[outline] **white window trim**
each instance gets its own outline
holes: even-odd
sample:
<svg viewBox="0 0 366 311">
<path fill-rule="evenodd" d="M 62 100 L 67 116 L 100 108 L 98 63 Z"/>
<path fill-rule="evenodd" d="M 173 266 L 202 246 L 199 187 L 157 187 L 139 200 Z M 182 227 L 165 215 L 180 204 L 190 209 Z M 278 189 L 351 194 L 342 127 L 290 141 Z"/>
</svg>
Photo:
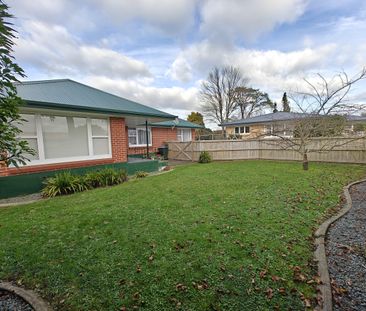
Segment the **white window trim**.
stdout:
<svg viewBox="0 0 366 311">
<path fill-rule="evenodd" d="M 138 147 L 145 147 L 147 146 L 146 142 L 145 144 L 139 144 L 138 141 L 138 130 L 142 130 L 146 131 L 146 128 L 144 127 L 137 127 L 133 128 L 128 128 L 127 132 L 128 136 L 129 147 L 131 148 Z M 136 132 L 136 140 L 137 144 L 130 144 L 129 140 L 129 136 L 128 131 L 131 130 L 135 130 Z M 149 147 L 153 145 L 152 140 L 153 142 L 152 131 L 151 127 L 148 127 L 148 131 L 150 132 L 150 138 L 148 146 L 150 146 Z"/>
<path fill-rule="evenodd" d="M 250 134 L 250 126 L 246 125 L 242 126 L 238 126 L 234 127 L 234 134 L 237 135 L 246 135 Z M 247 132 L 246 133 L 246 128 L 249 128 L 249 131 Z M 241 132 L 241 128 L 243 128 L 243 132 Z M 238 133 L 236 133 L 236 129 L 238 129 Z"/>
<path fill-rule="evenodd" d="M 36 124 L 36 136 L 22 135 L 18 136 L 21 138 L 37 138 L 38 152 L 39 159 L 30 161 L 25 165 L 35 165 L 50 164 L 70 162 L 85 161 L 91 160 L 112 158 L 111 134 L 110 129 L 110 122 L 109 118 L 105 117 L 87 117 L 83 116 L 73 115 L 75 117 L 85 118 L 87 123 L 88 147 L 89 156 L 78 156 L 57 158 L 49 159 L 45 159 L 44 144 L 42 128 L 41 119 L 41 115 L 62 116 L 70 116 L 59 113 L 55 114 L 39 113 L 26 113 L 25 111 L 24 115 L 34 115 Z M 108 137 L 108 141 L 109 153 L 100 155 L 94 155 L 93 146 L 93 138 L 107 138 L 107 136 L 103 136 L 97 135 L 93 136 L 92 134 L 91 119 L 102 119 L 107 121 Z"/>
</svg>

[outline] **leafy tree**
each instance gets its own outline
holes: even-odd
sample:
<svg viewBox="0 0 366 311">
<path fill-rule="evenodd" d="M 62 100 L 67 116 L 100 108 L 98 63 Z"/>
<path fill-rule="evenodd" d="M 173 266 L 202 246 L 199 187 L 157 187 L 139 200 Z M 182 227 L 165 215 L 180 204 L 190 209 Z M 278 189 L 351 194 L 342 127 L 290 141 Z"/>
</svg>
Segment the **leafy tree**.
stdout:
<svg viewBox="0 0 366 311">
<path fill-rule="evenodd" d="M 196 124 L 200 125 L 205 126 L 203 119 L 203 115 L 201 113 L 197 112 L 191 112 L 189 116 L 187 117 L 187 121 L 189 121 Z"/>
<path fill-rule="evenodd" d="M 268 94 L 260 91 L 259 89 L 255 89 L 250 87 L 239 87 L 235 90 L 237 95 L 236 98 L 236 107 L 239 112 L 239 118 L 244 119 L 249 118 L 257 114 L 261 113 L 264 109 L 269 107 L 273 107 L 273 104 L 269 98 Z"/>
<path fill-rule="evenodd" d="M 29 147 L 27 142 L 17 138 L 21 132 L 17 126 L 26 120 L 21 119 L 19 112 L 19 106 L 22 102 L 18 96 L 15 83 L 18 82 L 17 77 L 25 77 L 24 71 L 16 64 L 13 54 L 13 42 L 16 32 L 9 21 L 13 17 L 8 11 L 8 6 L 1 0 L 0 1 L 0 162 L 8 166 L 11 164 L 18 166 L 18 164 L 26 164 L 27 159 L 24 154 L 35 154 L 34 150 Z"/>
<path fill-rule="evenodd" d="M 291 110 L 287 96 L 286 92 L 285 91 L 282 98 L 283 110 L 285 112 L 290 112 Z"/>
</svg>

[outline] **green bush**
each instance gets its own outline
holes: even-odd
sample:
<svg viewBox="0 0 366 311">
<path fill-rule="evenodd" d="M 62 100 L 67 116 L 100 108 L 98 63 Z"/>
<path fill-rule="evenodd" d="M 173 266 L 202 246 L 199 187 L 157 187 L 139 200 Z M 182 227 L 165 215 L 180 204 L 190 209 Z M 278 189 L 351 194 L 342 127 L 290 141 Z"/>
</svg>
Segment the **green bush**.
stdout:
<svg viewBox="0 0 366 311">
<path fill-rule="evenodd" d="M 146 172 L 142 171 L 138 171 L 137 173 L 136 171 L 135 177 L 138 178 L 144 178 L 148 176 L 149 174 Z"/>
<path fill-rule="evenodd" d="M 69 171 L 65 171 L 57 174 L 53 177 L 48 178 L 45 182 L 45 186 L 42 191 L 42 195 L 45 197 L 54 197 L 59 195 L 63 195 L 70 194 L 87 190 L 89 186 L 85 179 L 81 176 L 73 175 Z"/>
<path fill-rule="evenodd" d="M 45 182 L 45 186 L 42 191 L 42 195 L 45 197 L 54 197 L 60 195 L 70 194 L 83 191 L 94 188 L 109 186 L 119 184 L 127 181 L 127 174 L 125 170 L 118 170 L 111 168 L 105 168 L 105 169 L 93 171 L 88 172 L 86 175 L 73 175 L 71 172 L 67 171 L 56 174 L 54 177 L 48 178 Z"/>
<path fill-rule="evenodd" d="M 125 170 L 118 170 L 111 168 L 106 168 L 104 169 L 90 172 L 85 175 L 85 179 L 87 183 L 90 187 L 95 188 L 109 186 L 119 184 L 125 182 L 127 179 L 127 174 Z"/>
<path fill-rule="evenodd" d="M 210 163 L 212 160 L 211 155 L 206 151 L 202 151 L 200 154 L 198 163 Z"/>
</svg>

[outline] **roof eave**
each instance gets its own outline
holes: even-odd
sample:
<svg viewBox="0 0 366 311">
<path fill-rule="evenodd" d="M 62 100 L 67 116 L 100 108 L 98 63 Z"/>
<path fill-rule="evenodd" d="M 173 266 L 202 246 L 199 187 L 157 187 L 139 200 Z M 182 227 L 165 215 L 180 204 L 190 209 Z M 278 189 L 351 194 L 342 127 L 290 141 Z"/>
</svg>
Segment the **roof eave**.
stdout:
<svg viewBox="0 0 366 311">
<path fill-rule="evenodd" d="M 156 117 L 167 119 L 169 120 L 177 118 L 177 116 L 166 114 L 143 113 L 130 111 L 120 110 L 109 109 L 93 108 L 83 107 L 71 105 L 67 105 L 54 103 L 23 100 L 28 106 L 36 108 L 57 109 L 77 111 L 91 112 L 120 115 L 120 114 L 127 115 L 141 116 Z"/>
</svg>

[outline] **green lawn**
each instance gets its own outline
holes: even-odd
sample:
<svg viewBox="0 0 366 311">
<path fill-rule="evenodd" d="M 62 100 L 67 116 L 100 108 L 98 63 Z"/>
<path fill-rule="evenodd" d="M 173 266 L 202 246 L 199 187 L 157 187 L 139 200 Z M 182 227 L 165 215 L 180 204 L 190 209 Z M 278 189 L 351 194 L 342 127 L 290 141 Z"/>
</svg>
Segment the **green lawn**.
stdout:
<svg viewBox="0 0 366 311">
<path fill-rule="evenodd" d="M 301 164 L 287 162 L 245 161 L 182 166 L 169 173 L 128 182 L 119 186 L 95 190 L 23 206 L 0 209 L 0 279 L 17 281 L 27 287 L 36 289 L 58 310 L 125 310 L 137 309 L 150 310 L 246 310 L 304 310 L 301 294 L 310 299 L 315 295 L 314 285 L 294 281 L 294 266 L 310 281 L 314 271 L 311 267 L 313 253 L 311 235 L 327 209 L 337 206 L 343 185 L 365 175 L 366 167 L 358 165 L 311 164 L 309 172 L 302 171 Z"/>
</svg>

